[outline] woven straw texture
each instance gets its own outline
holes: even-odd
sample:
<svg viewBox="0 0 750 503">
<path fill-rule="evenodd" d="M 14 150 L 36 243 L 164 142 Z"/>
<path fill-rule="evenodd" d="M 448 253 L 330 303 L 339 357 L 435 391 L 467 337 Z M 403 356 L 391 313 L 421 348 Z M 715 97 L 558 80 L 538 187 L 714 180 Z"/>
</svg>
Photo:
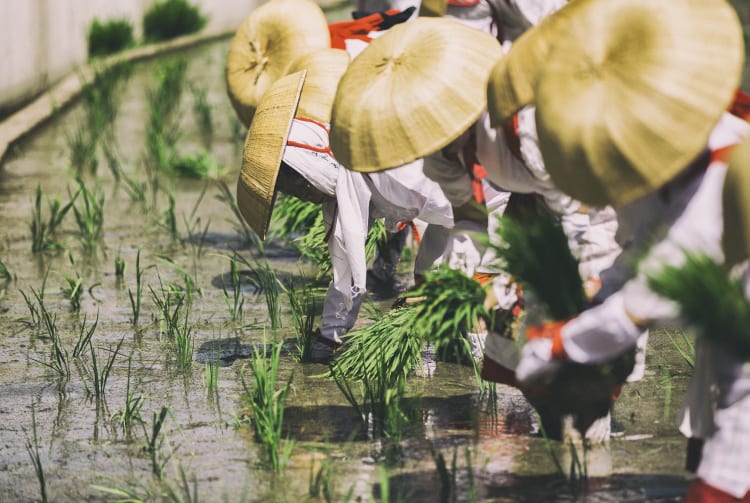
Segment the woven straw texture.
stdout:
<svg viewBox="0 0 750 503">
<path fill-rule="evenodd" d="M 557 38 L 556 33 L 569 17 L 575 14 L 586 2 L 572 1 L 528 30 L 514 42 L 511 49 L 506 56 L 497 61 L 491 72 L 487 90 L 488 110 L 492 127 L 496 127 L 500 125 L 521 109 L 534 101 L 536 84 L 551 47 Z"/>
<path fill-rule="evenodd" d="M 576 0 L 582 7 L 559 29 L 536 88 L 537 124 L 541 149 L 547 169 L 554 183 L 571 196 L 587 204 L 621 206 L 659 188 L 686 167 L 705 146 L 710 132 L 732 99 L 738 83 L 744 57 L 742 31 L 734 9 L 723 0 Z"/>
<path fill-rule="evenodd" d="M 373 172 L 400 166 L 439 150 L 464 132 L 479 116 L 486 106 L 486 83 L 492 66 L 502 53 L 500 46 L 492 36 L 454 21 L 440 18 L 419 18 L 394 27 L 381 37 L 376 39 L 350 64 L 339 85 L 332 112 L 331 145 L 336 158 L 345 166 L 356 171 Z"/>
<path fill-rule="evenodd" d="M 310 52 L 298 57 L 292 62 L 289 72 L 291 73 L 303 70 L 307 71 L 304 85 L 297 112 L 298 116 L 316 120 L 325 123 L 329 123 L 331 119 L 331 109 L 338 84 L 349 63 L 349 56 L 346 51 L 337 49 L 323 49 Z"/>
<path fill-rule="evenodd" d="M 745 140 L 734 152 L 730 161 L 723 189 L 723 216 L 724 222 L 722 243 L 727 264 L 731 266 L 744 261 L 750 258 L 750 140 Z"/>
<path fill-rule="evenodd" d="M 292 121 L 295 115 L 306 73 L 302 71 L 284 77 L 273 83 L 260 101 L 246 137 L 240 174 L 237 187 L 237 200 L 240 211 L 246 221 L 261 239 L 265 239 L 273 206 L 276 182 Z"/>
<path fill-rule="evenodd" d="M 330 47 L 330 37 L 325 17 L 320 7 L 310 0 L 271 0 L 253 11 L 243 22 L 237 31 L 231 43 L 226 64 L 226 81 L 229 98 L 241 121 L 248 126 L 252 120 L 258 102 L 272 83 L 288 73 L 288 69 L 295 57 L 317 48 L 321 49 Z"/>
</svg>

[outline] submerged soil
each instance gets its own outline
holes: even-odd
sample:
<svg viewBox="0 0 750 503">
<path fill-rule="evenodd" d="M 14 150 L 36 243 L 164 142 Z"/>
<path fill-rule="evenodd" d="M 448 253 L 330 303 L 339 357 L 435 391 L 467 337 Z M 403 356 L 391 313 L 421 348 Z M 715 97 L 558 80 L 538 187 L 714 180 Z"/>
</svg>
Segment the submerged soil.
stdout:
<svg viewBox="0 0 750 503">
<path fill-rule="evenodd" d="M 408 392 L 418 418 L 399 443 L 371 440 L 359 430 L 357 417 L 334 383 L 320 377 L 326 366 L 296 362 L 288 301 L 281 296 L 282 329 L 270 330 L 265 299 L 243 280 L 244 323 L 232 322 L 224 293 L 232 252 L 256 258 L 259 251 L 244 240 L 216 182 L 162 177 L 155 203 L 133 201 L 123 182 L 116 183 L 101 155 L 97 174 L 84 176 L 88 187 L 100 186 L 105 193 L 104 232 L 96 250 L 87 253 L 80 244 L 72 213 L 64 221 L 60 239 L 76 263 L 64 251 L 32 253 L 30 226 L 37 184 L 48 195 L 67 201 L 76 184 L 68 162 L 67 140 L 84 114 L 79 104 L 64 111 L 34 136 L 19 144 L 0 170 L 0 259 L 12 276 L 0 283 L 0 501 L 39 501 L 40 487 L 27 443 L 33 444 L 32 420 L 35 416 L 39 455 L 49 501 L 109 501 L 119 497 L 103 487 L 146 500 L 310 501 L 309 477 L 324 461 L 331 463 L 332 500 L 366 501 L 383 498 L 381 465 L 388 469 L 390 501 L 441 501 L 440 481 L 431 449 L 442 452 L 450 469 L 455 454 L 458 501 L 679 501 L 690 479 L 683 469 L 685 442 L 673 423 L 689 377 L 689 367 L 675 349 L 671 332 L 652 333 L 645 379 L 625 387 L 613 413 L 621 432 L 606 446 L 588 454 L 589 481 L 579 485 L 568 482 L 556 469 L 552 451 L 566 472 L 571 464 L 568 448 L 539 437 L 533 411 L 518 390 L 498 384 L 496 398 L 481 392 L 470 367 L 438 362 L 425 354 L 427 372 L 409 379 Z M 244 128 L 239 127 L 225 93 L 223 67 L 228 40 L 185 51 L 190 85 L 207 89 L 215 128 L 208 144 L 198 131 L 190 92 L 182 96 L 179 153 L 208 151 L 226 169 L 221 178 L 233 189 L 240 165 Z M 286 341 L 281 367 L 282 378 L 293 377 L 285 418 L 285 435 L 298 440 L 288 468 L 279 474 L 263 468 L 262 453 L 245 419 L 248 413 L 243 382 L 253 380 L 247 363 L 253 348 L 273 339 Z M 59 378 L 50 368 L 51 342 L 42 326 L 36 326 L 22 294 L 32 298 L 32 291 L 41 292 L 69 353 L 77 340 L 81 323 L 99 319 L 92 341 L 101 361 L 122 340 L 103 397 L 94 397 L 89 354 L 70 360 L 70 378 Z M 137 65 L 124 91 L 115 128 L 123 170 L 136 180 L 147 180 L 143 164 L 148 89 L 154 88 L 154 62 Z M 160 335 L 159 316 L 149 289 L 170 281 L 185 285 L 187 275 L 196 286 L 190 320 L 195 341 L 192 362 L 186 369 L 178 364 L 174 342 Z M 272 240 L 265 248 L 267 260 L 282 278 L 314 273 L 287 242 Z M 146 445 L 153 418 L 164 407 L 170 408 L 163 429 L 164 482 L 157 481 Z M 116 416 L 125 406 L 128 389 L 145 400 L 140 414 L 146 424 L 126 436 Z M 136 259 L 139 249 L 144 289 L 140 321 L 133 326 L 129 292 L 136 290 Z M 64 288 L 77 271 L 83 282 L 81 311 L 73 312 Z M 221 363 L 216 391 L 206 390 L 205 363 L 219 354 Z M 172 237 L 164 220 L 170 190 L 175 196 L 178 235 Z M 114 275 L 114 259 L 119 256 L 127 263 L 123 279 Z M 399 279 L 407 283 L 408 263 Z M 392 299 L 376 299 L 385 307 Z"/>
</svg>

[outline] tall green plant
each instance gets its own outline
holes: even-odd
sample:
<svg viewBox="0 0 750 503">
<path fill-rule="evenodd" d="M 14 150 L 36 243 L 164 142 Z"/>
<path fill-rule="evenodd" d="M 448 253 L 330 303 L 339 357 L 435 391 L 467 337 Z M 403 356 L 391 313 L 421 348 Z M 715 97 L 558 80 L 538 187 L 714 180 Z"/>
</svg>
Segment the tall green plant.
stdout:
<svg viewBox="0 0 750 503">
<path fill-rule="evenodd" d="M 95 250 L 100 239 L 104 220 L 104 193 L 100 188 L 90 191 L 83 182 L 80 182 L 78 194 L 81 194 L 80 204 L 73 207 L 74 214 L 79 231 L 79 239 L 86 251 L 91 251 Z"/>
<path fill-rule="evenodd" d="M 249 390 L 245 384 L 249 403 L 253 414 L 252 423 L 254 428 L 256 441 L 263 445 L 267 466 L 276 471 L 283 469 L 286 465 L 296 442 L 287 437 L 282 449 L 282 431 L 286 398 L 290 388 L 292 376 L 283 384 L 279 386 L 279 369 L 282 346 L 282 342 L 272 343 L 270 353 L 266 359 L 266 345 L 264 340 L 262 351 L 255 347 L 250 363 L 253 376 L 253 385 Z"/>
<path fill-rule="evenodd" d="M 112 19 L 104 21 L 99 21 L 96 17 L 91 23 L 87 31 L 87 37 L 88 53 L 89 57 L 104 56 L 112 54 L 123 50 L 134 44 L 133 31 L 132 23 L 126 19 Z"/>
<path fill-rule="evenodd" d="M 73 206 L 79 193 L 75 193 L 66 204 L 62 204 L 59 196 L 51 199 L 43 193 L 40 185 L 37 185 L 36 193 L 32 215 L 32 220 L 30 226 L 32 237 L 32 251 L 36 253 L 41 251 L 62 249 L 63 245 L 57 240 L 57 233 L 65 217 Z M 49 215 L 46 219 L 43 215 L 42 203 L 43 199 L 47 201 L 48 211 Z"/>
</svg>

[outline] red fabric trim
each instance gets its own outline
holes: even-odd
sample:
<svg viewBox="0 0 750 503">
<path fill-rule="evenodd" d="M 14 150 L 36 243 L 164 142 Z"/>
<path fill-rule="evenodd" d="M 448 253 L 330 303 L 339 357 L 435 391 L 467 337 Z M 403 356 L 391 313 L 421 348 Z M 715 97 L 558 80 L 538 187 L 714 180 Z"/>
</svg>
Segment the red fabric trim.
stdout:
<svg viewBox="0 0 750 503">
<path fill-rule="evenodd" d="M 312 151 L 332 155 L 331 147 L 317 147 L 294 141 L 288 140 L 286 145 L 301 148 Z"/>
<path fill-rule="evenodd" d="M 412 220 L 407 222 L 400 222 L 397 224 L 397 228 L 400 232 L 407 227 L 410 227 L 415 243 L 420 244 L 421 242 L 421 237 L 416 225 Z"/>
<path fill-rule="evenodd" d="M 493 281 L 497 274 L 481 272 L 475 272 L 471 278 L 478 283 L 483 287 L 487 285 Z"/>
<path fill-rule="evenodd" d="M 362 40 L 368 43 L 372 40 L 369 33 L 373 31 L 380 31 L 380 25 L 384 20 L 383 13 L 375 13 L 356 20 L 335 23 L 328 25 L 331 41 L 331 48 L 346 49 L 345 41 L 348 39 L 355 39 Z M 398 13 L 397 9 L 386 11 L 386 14 L 391 15 Z"/>
<path fill-rule="evenodd" d="M 682 503 L 750 503 L 750 490 L 741 498 L 737 498 L 721 490 L 710 485 L 701 479 L 697 478 L 691 483 Z"/>
<path fill-rule="evenodd" d="M 471 180 L 473 197 L 477 203 L 482 204 L 486 201 L 481 181 L 487 176 L 486 169 L 480 164 L 476 156 L 476 151 L 477 147 L 476 140 L 476 135 L 472 132 L 468 140 L 464 145 L 462 149 L 463 159 L 463 164 L 469 175 Z"/>
<path fill-rule="evenodd" d="M 711 151 L 711 155 L 709 163 L 720 161 L 726 163 L 728 162 L 734 149 L 738 145 L 733 144 Z"/>
<path fill-rule="evenodd" d="M 448 5 L 462 7 L 471 7 L 475 6 L 479 4 L 481 0 L 447 0 L 446 3 Z"/>
<path fill-rule="evenodd" d="M 327 126 L 323 123 L 313 119 L 298 116 L 294 119 L 299 121 L 312 123 L 317 125 L 323 129 L 329 134 L 329 130 Z"/>
<path fill-rule="evenodd" d="M 551 354 L 553 359 L 558 360 L 564 360 L 566 356 L 561 335 L 561 330 L 568 321 L 557 321 L 553 322 L 547 322 L 540 325 L 532 326 L 528 327 L 526 331 L 527 340 L 531 341 L 538 339 L 551 339 L 552 343 L 552 349 Z"/>
<path fill-rule="evenodd" d="M 735 94 L 733 101 L 728 110 L 732 114 L 747 121 L 750 121 L 750 95 L 739 89 L 738 89 Z"/>
</svg>

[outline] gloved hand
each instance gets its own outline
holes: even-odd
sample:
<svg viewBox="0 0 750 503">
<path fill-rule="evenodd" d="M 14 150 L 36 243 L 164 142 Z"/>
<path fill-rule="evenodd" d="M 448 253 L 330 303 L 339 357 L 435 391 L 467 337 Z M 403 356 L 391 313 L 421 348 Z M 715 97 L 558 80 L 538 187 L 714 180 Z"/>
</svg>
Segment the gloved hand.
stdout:
<svg viewBox="0 0 750 503">
<path fill-rule="evenodd" d="M 516 377 L 520 383 L 537 383 L 550 381 L 560 368 L 566 359 L 565 352 L 561 335 L 561 330 L 568 321 L 557 321 L 529 327 L 526 332 L 527 342 L 522 349 L 521 358 L 516 369 Z"/>
</svg>

